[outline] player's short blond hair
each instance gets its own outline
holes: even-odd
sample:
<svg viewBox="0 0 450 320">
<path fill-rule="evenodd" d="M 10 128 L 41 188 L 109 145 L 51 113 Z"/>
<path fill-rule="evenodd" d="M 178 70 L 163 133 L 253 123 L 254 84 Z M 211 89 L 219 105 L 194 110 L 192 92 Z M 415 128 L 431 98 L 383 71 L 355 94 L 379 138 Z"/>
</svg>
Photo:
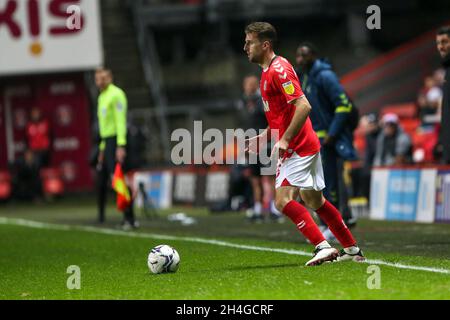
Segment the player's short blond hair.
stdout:
<svg viewBox="0 0 450 320">
<path fill-rule="evenodd" d="M 251 33 L 255 33 L 257 36 L 258 40 L 263 41 L 269 41 L 273 47 L 275 46 L 277 39 L 277 34 L 276 30 L 270 23 L 266 22 L 253 22 L 248 25 L 245 29 L 245 34 Z"/>
</svg>

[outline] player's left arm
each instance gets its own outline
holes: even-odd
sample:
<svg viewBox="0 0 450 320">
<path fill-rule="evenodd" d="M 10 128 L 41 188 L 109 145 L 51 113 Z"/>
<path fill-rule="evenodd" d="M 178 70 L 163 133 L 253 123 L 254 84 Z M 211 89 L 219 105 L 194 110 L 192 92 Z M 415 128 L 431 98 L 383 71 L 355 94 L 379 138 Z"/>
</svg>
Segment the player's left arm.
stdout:
<svg viewBox="0 0 450 320">
<path fill-rule="evenodd" d="M 340 134 L 345 127 L 347 121 L 353 106 L 334 72 L 330 70 L 322 72 L 322 77 L 321 81 L 322 87 L 326 95 L 333 105 L 334 109 L 334 116 L 330 125 L 328 129 L 328 136 L 325 143 L 329 142 L 333 143 L 338 135 Z"/>
<path fill-rule="evenodd" d="M 288 103 L 294 106 L 294 114 L 288 127 L 282 137 L 275 145 L 272 153 L 278 149 L 280 157 L 283 157 L 288 148 L 290 142 L 299 132 L 305 123 L 311 111 L 311 106 L 302 90 L 297 76 L 292 66 L 290 65 L 284 65 L 284 68 L 276 69 L 273 78 L 274 82 L 285 97 Z"/>
<path fill-rule="evenodd" d="M 289 126 L 281 139 L 286 141 L 289 144 L 292 139 L 296 136 L 301 129 L 305 123 L 311 111 L 311 106 L 305 95 L 304 95 L 290 102 L 292 104 L 295 106 L 295 109 L 293 117 Z"/>
<path fill-rule="evenodd" d="M 301 95 L 303 96 L 289 102 L 295 106 L 294 114 L 290 123 L 284 134 L 274 147 L 272 153 L 277 150 L 278 150 L 280 157 L 284 157 L 285 152 L 287 152 L 289 145 L 291 141 L 298 133 L 301 129 L 305 123 L 311 111 L 311 106 L 305 95 Z"/>
</svg>

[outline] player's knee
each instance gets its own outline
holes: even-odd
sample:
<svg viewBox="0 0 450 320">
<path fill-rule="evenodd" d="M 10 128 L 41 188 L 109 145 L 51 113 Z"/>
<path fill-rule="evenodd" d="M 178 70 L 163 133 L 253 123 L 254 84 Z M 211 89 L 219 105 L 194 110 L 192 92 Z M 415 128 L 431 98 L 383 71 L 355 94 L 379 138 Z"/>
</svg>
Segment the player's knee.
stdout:
<svg viewBox="0 0 450 320">
<path fill-rule="evenodd" d="M 282 212 L 284 208 L 292 199 L 289 198 L 285 196 L 283 197 L 277 197 L 277 199 L 275 199 L 275 207 L 276 207 L 278 211 Z"/>
<path fill-rule="evenodd" d="M 309 196 L 304 196 L 302 197 L 304 202 L 306 206 L 314 210 L 316 210 L 322 207 L 324 203 L 325 200 L 322 194 L 322 193 L 317 193 L 312 194 L 307 195 Z"/>
</svg>

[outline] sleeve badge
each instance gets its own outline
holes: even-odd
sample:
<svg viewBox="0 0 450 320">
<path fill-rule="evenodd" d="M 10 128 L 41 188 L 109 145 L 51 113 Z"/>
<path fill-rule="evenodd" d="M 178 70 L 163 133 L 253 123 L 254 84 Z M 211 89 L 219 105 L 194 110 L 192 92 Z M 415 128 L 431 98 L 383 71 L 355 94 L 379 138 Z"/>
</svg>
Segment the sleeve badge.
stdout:
<svg viewBox="0 0 450 320">
<path fill-rule="evenodd" d="M 294 94 L 295 90 L 295 88 L 291 81 L 287 81 L 289 82 L 282 83 L 283 88 L 286 93 L 286 94 L 290 95 Z"/>
</svg>

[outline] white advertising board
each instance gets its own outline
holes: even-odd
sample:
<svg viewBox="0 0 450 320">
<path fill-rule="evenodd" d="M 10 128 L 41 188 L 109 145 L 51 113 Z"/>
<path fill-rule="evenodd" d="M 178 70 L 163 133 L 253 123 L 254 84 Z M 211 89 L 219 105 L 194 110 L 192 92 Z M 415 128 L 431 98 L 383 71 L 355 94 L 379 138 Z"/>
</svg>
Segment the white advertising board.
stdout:
<svg viewBox="0 0 450 320">
<path fill-rule="evenodd" d="M 102 65 L 103 59 L 100 12 L 98 0 L 0 0 L 0 76 L 9 75 L 53 72 L 87 70 Z"/>
</svg>

